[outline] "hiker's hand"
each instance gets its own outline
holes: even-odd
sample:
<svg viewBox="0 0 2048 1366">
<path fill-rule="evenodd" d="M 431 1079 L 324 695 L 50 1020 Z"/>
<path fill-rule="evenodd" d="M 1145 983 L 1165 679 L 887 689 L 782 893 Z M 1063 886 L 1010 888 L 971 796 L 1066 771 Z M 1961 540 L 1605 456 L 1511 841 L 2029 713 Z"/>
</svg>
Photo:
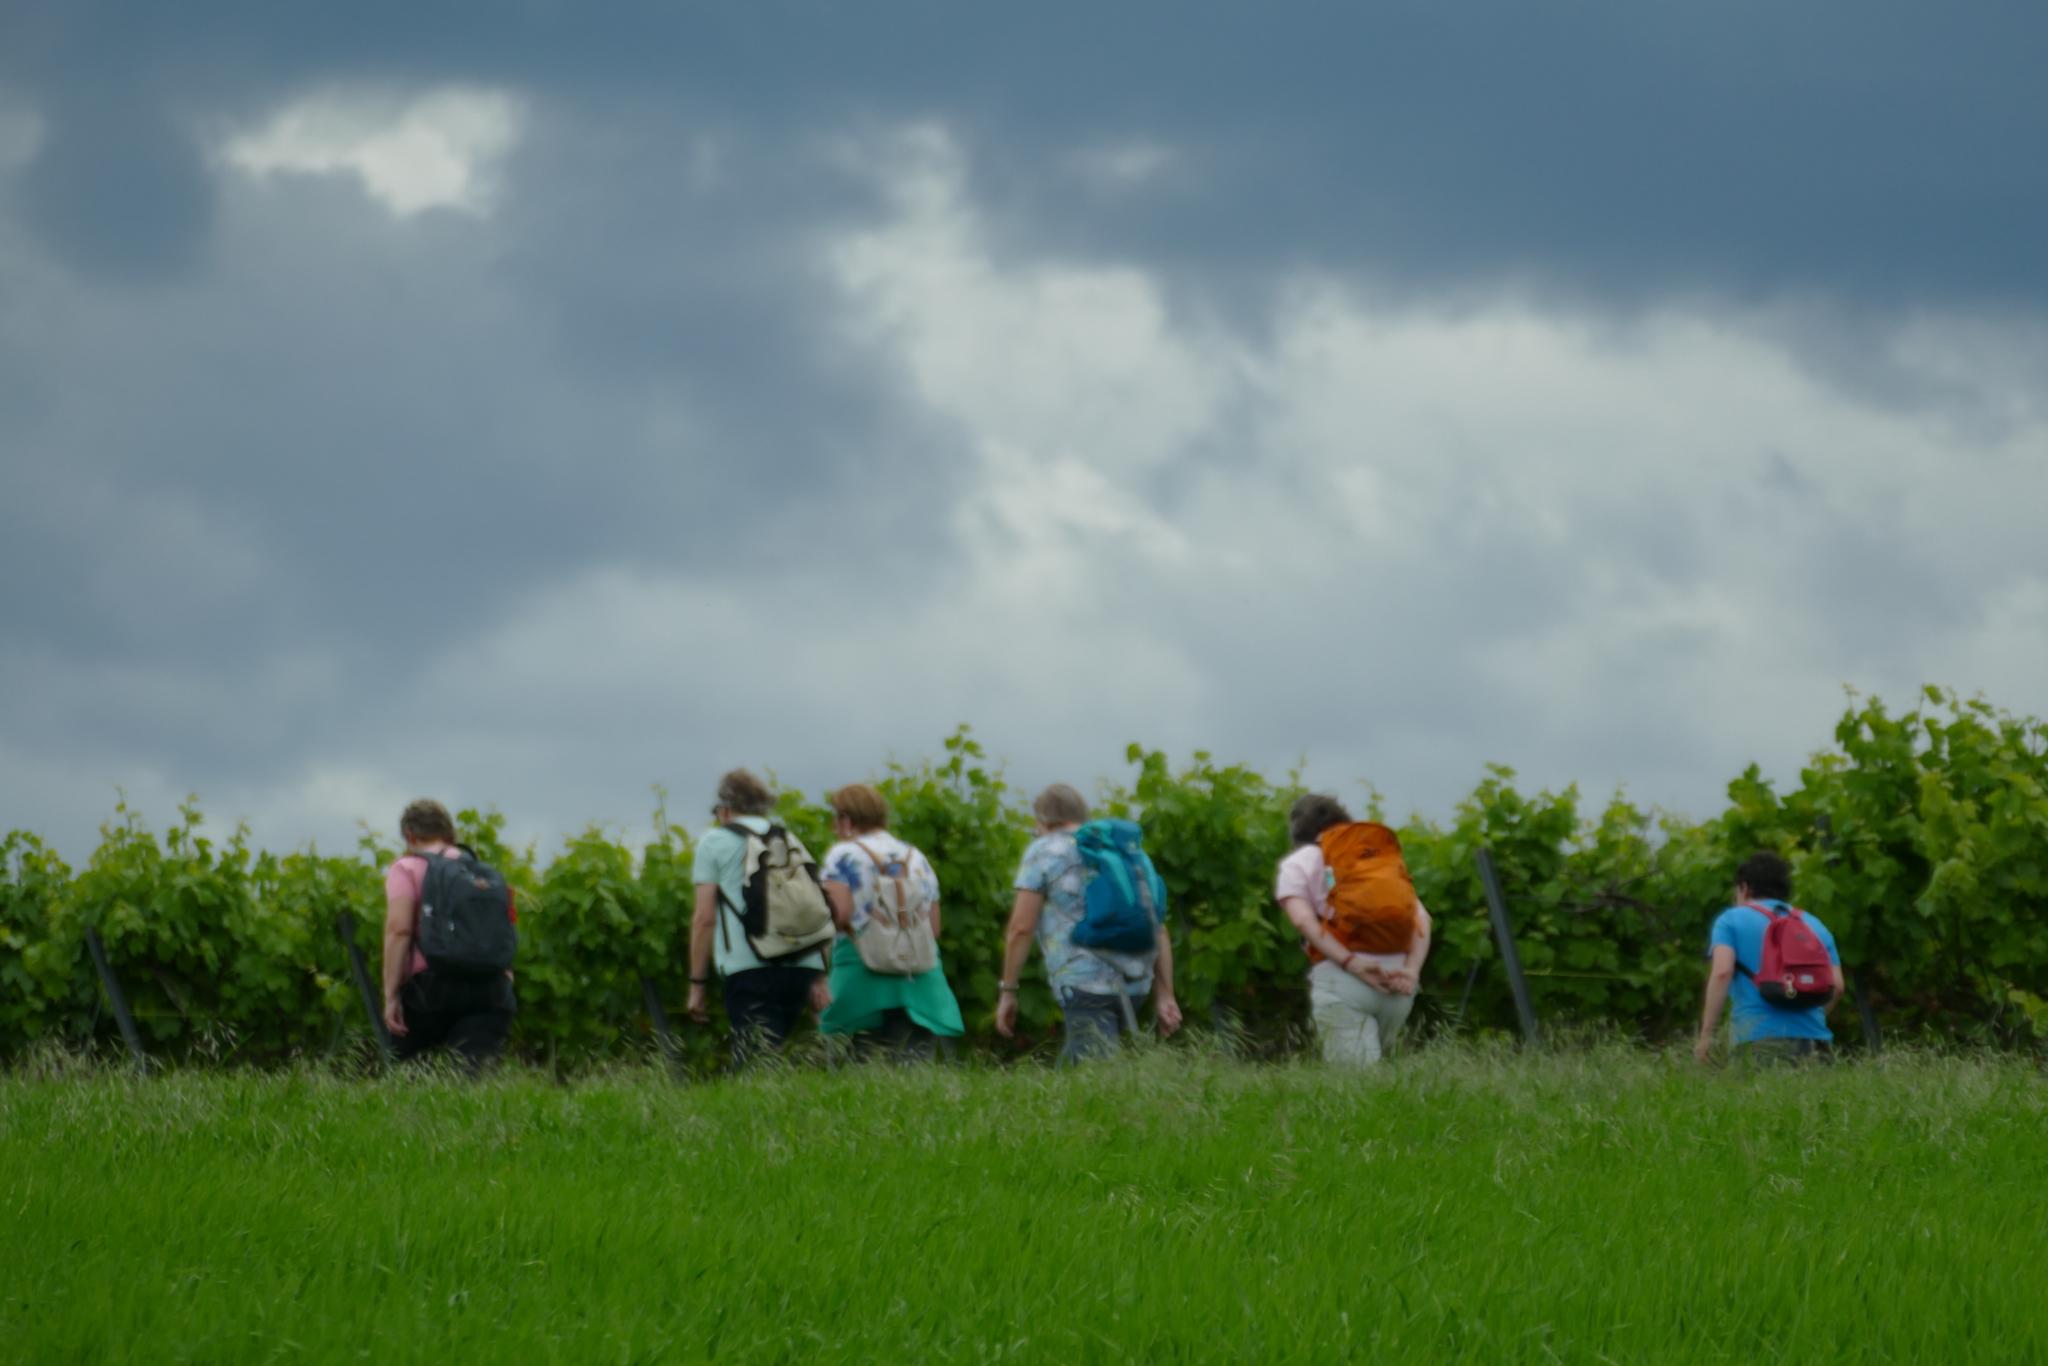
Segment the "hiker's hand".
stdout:
<svg viewBox="0 0 2048 1366">
<path fill-rule="evenodd" d="M 704 984 L 690 984 L 687 1000 L 687 1012 L 692 1019 L 699 1023 L 707 1023 L 709 1019 L 707 992 Z"/>
<path fill-rule="evenodd" d="M 1697 1061 L 1702 1064 L 1706 1064 L 1710 1062 L 1713 1045 L 1713 1039 L 1706 1035 L 1702 1035 L 1697 1038 L 1693 1048 L 1693 1053 Z"/>
<path fill-rule="evenodd" d="M 1396 995 L 1413 996 L 1418 991 L 1418 981 L 1414 974 L 1405 969 L 1399 969 L 1388 975 L 1387 979 L 1390 988 Z"/>
<path fill-rule="evenodd" d="M 995 1026 L 998 1033 L 1005 1038 L 1014 1037 L 1015 1027 L 1018 1010 L 1016 993 L 1006 991 L 1000 993 L 995 1015 Z"/>
<path fill-rule="evenodd" d="M 1347 965 L 1346 970 L 1357 979 L 1381 992 L 1391 993 L 1392 989 L 1387 976 L 1378 966 L 1366 961 L 1360 956 L 1354 956 Z"/>
<path fill-rule="evenodd" d="M 394 1036 L 404 1036 L 409 1032 L 404 1017 L 400 1000 L 395 996 L 386 1000 L 383 1016 L 385 1025 L 389 1033 Z"/>
<path fill-rule="evenodd" d="M 809 991 L 809 999 L 812 1010 L 821 1014 L 830 1006 L 832 999 L 828 975 L 821 972 L 814 978 Z"/>
<path fill-rule="evenodd" d="M 1175 997 L 1167 995 L 1156 1001 L 1155 1011 L 1161 1037 L 1170 1036 L 1178 1030 L 1183 1020 L 1182 1012 Z"/>
</svg>

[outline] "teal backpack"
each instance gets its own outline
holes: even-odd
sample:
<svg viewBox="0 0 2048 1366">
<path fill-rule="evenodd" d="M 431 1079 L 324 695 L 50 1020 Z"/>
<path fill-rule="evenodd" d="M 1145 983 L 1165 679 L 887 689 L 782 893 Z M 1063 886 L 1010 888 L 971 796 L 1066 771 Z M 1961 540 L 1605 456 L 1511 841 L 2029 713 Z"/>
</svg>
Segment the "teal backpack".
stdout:
<svg viewBox="0 0 2048 1366">
<path fill-rule="evenodd" d="M 1166 887 L 1142 846 L 1142 828 L 1135 822 L 1118 819 L 1099 819 L 1080 826 L 1074 836 L 1079 854 L 1090 872 L 1083 915 L 1071 934 L 1071 942 L 1078 947 L 1140 953 L 1154 947 L 1157 926 L 1164 921 L 1167 904 Z"/>
</svg>

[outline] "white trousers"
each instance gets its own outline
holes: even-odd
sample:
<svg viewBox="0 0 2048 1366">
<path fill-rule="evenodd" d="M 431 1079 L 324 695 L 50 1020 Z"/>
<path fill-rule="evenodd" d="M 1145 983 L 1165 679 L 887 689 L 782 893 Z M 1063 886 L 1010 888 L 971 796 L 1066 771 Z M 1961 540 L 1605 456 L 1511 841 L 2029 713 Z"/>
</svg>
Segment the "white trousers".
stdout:
<svg viewBox="0 0 2048 1366">
<path fill-rule="evenodd" d="M 1325 1062 L 1362 1068 L 1377 1063 L 1407 1019 L 1414 1004 L 1414 996 L 1380 992 L 1350 974 L 1331 961 L 1316 963 L 1309 974 L 1311 1012 Z"/>
</svg>

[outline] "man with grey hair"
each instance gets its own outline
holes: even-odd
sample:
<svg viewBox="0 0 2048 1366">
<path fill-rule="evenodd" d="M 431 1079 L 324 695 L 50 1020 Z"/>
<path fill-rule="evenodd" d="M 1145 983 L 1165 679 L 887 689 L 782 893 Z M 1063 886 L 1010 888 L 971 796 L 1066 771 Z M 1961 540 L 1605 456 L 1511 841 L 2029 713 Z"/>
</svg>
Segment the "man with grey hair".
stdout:
<svg viewBox="0 0 2048 1366">
<path fill-rule="evenodd" d="M 708 1019 L 708 988 L 715 963 L 732 1032 L 732 1065 L 738 1071 L 765 1053 L 778 1051 L 808 1007 L 821 1012 L 829 1003 L 826 969 L 833 934 L 822 887 L 806 888 L 804 880 L 817 884 L 815 862 L 794 835 L 781 829 L 770 819 L 774 800 L 765 783 L 745 769 L 723 775 L 712 814 L 717 824 L 697 841 L 693 860 L 694 905 L 690 931 L 688 1012 L 700 1023 Z M 799 895 L 815 894 L 818 929 L 792 944 L 764 923 L 749 926 L 750 915 L 761 921 L 763 883 L 778 880 Z"/>
<path fill-rule="evenodd" d="M 1062 1009 L 1065 1038 L 1060 1060 L 1062 1066 L 1113 1052 L 1120 1033 L 1136 1031 L 1136 1004 L 1152 993 L 1161 1035 L 1174 1033 L 1182 1019 L 1173 988 L 1171 949 L 1162 914 L 1158 919 L 1152 947 L 1137 952 L 1075 945 L 1073 933 L 1084 917 L 1090 872 L 1075 835 L 1088 818 L 1087 802 L 1068 784 L 1053 784 L 1033 801 L 1038 835 L 1027 848 L 1015 880 L 1015 899 L 1007 928 L 996 1021 L 999 1034 L 1013 1036 L 1017 1019 L 1019 979 L 1035 936 L 1044 956 L 1048 981 Z"/>
</svg>

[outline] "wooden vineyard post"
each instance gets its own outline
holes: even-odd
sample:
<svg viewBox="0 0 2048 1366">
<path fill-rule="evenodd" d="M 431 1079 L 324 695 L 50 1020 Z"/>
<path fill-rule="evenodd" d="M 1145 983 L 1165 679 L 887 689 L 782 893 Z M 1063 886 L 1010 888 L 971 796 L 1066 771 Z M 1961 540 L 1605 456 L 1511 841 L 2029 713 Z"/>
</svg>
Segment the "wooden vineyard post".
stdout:
<svg viewBox="0 0 2048 1366">
<path fill-rule="evenodd" d="M 1848 984 L 1855 997 L 1865 1045 L 1872 1055 L 1880 1054 L 1882 1047 L 1882 1039 L 1877 1019 L 1866 988 L 1867 978 L 1860 969 L 1847 971 Z"/>
<path fill-rule="evenodd" d="M 148 1059 L 124 993 L 112 969 L 103 944 L 95 928 L 86 927 L 84 934 L 95 968 L 125 1042 L 139 1071 L 147 1069 Z"/>
<path fill-rule="evenodd" d="M 378 995 L 372 984 L 365 961 L 356 940 L 354 915 L 348 911 L 341 911 L 336 918 L 337 932 L 347 956 L 352 976 L 382 1058 L 388 1062 L 395 1058 L 391 1039 L 380 1008 Z"/>
<path fill-rule="evenodd" d="M 1507 975 L 1525 1041 L 1531 1044 L 1538 1042 L 1538 1027 L 1526 979 L 1521 966 L 1497 873 L 1489 848 L 1481 847 L 1475 852 L 1475 861 L 1487 899 L 1494 933 Z"/>
<path fill-rule="evenodd" d="M 671 1071 L 680 1072 L 682 1065 L 682 1052 L 660 999 L 658 988 L 651 978 L 642 973 L 640 980 L 643 992 L 643 1000 L 655 1035 Z"/>
</svg>

